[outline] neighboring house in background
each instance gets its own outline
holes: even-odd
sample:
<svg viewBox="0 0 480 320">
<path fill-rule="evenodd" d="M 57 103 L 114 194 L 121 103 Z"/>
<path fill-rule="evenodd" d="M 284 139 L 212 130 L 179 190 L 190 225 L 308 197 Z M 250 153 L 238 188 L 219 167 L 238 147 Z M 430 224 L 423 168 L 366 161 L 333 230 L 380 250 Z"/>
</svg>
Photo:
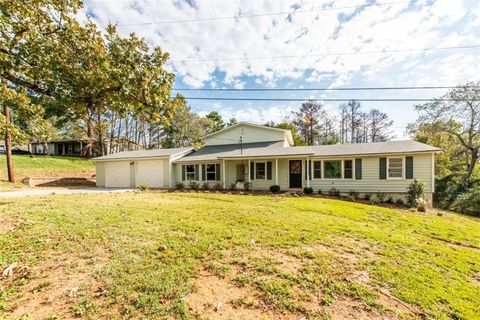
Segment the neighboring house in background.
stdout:
<svg viewBox="0 0 480 320">
<path fill-rule="evenodd" d="M 187 185 L 191 182 L 215 184 L 220 183 L 224 188 L 228 188 L 233 184 L 240 186 L 246 181 L 250 182 L 253 190 L 268 190 L 271 185 L 279 185 L 282 190 L 296 190 L 306 187 L 311 187 L 316 191 L 321 190 L 325 193 L 334 188 L 345 194 L 354 189 L 359 195 L 381 193 L 397 198 L 405 196 L 408 187 L 414 178 L 424 182 L 426 200 L 431 203 L 434 190 L 434 165 L 435 153 L 441 152 L 438 148 L 414 141 L 397 141 L 357 144 L 345 144 L 314 146 L 293 146 L 291 131 L 246 123 L 240 123 L 209 135 L 205 137 L 205 146 L 197 150 L 188 148 L 178 149 L 163 149 L 133 152 L 123 152 L 92 159 L 96 162 L 97 172 L 97 186 L 116 187 L 137 187 L 142 183 L 154 188 L 172 188 L 181 181 Z"/>
<path fill-rule="evenodd" d="M 20 145 L 16 146 L 13 146 L 12 149 L 12 154 L 28 154 L 30 153 L 29 149 L 29 145 Z M 6 152 L 5 146 L 4 142 L 0 142 L 0 154 L 5 154 Z"/>
<path fill-rule="evenodd" d="M 29 145 L 29 149 L 32 154 L 46 154 L 48 149 L 48 154 L 53 155 L 86 156 L 86 147 L 89 141 L 88 139 L 65 139 L 61 140 L 53 140 L 46 143 L 44 142 L 33 142 Z M 126 151 L 143 150 L 144 148 L 140 145 L 124 138 L 117 138 L 113 140 L 108 139 L 104 141 L 104 153 L 107 154 L 116 153 Z M 100 143 L 96 140 L 92 140 L 94 155 L 98 156 L 101 154 L 100 149 Z"/>
</svg>

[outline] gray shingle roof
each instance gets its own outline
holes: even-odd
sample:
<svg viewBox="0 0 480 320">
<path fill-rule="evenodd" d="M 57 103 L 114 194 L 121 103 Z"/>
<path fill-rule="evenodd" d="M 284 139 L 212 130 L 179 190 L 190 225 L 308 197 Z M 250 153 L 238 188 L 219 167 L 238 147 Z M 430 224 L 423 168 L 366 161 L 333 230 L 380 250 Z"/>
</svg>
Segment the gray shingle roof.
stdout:
<svg viewBox="0 0 480 320">
<path fill-rule="evenodd" d="M 192 153 L 177 160 L 176 162 L 205 161 L 216 160 L 219 158 L 232 156 L 241 155 L 241 151 L 240 144 L 236 144 L 216 145 L 206 146 Z M 265 152 L 261 150 L 276 149 L 286 149 L 282 147 L 284 143 L 283 141 L 275 141 L 273 142 L 269 142 L 247 143 L 243 144 L 243 153 L 244 155 L 247 151 L 252 153 L 261 152 Z"/>
<path fill-rule="evenodd" d="M 315 146 L 281 147 L 245 150 L 242 155 L 238 154 L 234 155 L 222 156 L 225 158 L 258 157 L 278 156 L 299 155 L 322 156 L 320 157 L 335 156 L 362 155 L 383 154 L 405 153 L 426 152 L 436 152 L 441 151 L 440 149 L 435 147 L 411 140 L 406 140 L 404 141 L 394 141 L 371 143 L 342 144 Z"/>
<path fill-rule="evenodd" d="M 128 151 L 120 152 L 108 155 L 95 158 L 91 159 L 94 161 L 98 161 L 117 160 L 123 159 L 146 158 L 155 158 L 159 157 L 161 158 L 165 158 L 186 152 L 190 150 L 195 150 L 192 148 L 188 147 L 186 148 L 180 148 L 158 149 L 146 150 L 132 151 Z"/>
</svg>

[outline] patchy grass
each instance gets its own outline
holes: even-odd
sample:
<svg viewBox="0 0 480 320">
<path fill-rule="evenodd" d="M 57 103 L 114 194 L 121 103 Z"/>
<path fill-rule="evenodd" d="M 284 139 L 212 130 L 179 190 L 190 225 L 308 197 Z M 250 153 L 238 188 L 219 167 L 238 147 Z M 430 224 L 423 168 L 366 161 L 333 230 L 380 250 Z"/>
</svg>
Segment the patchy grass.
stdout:
<svg viewBox="0 0 480 320">
<path fill-rule="evenodd" d="M 6 157 L 4 154 L 0 156 L 0 190 L 12 190 L 26 186 L 21 183 L 21 180 L 27 177 L 78 177 L 91 178 L 95 171 L 95 165 L 89 160 L 84 158 L 68 156 L 48 156 L 37 155 L 33 156 L 27 155 L 13 155 L 13 160 L 16 177 L 18 182 L 15 184 L 11 184 L 7 182 Z"/>
<path fill-rule="evenodd" d="M 0 233 L 0 267 L 4 268 L 14 262 L 18 263 L 13 275 L 0 281 L 0 317 L 15 318 L 31 313 L 42 317 L 107 319 L 114 318 L 142 318 L 257 319 L 261 318 L 284 319 L 304 317 L 310 319 L 348 318 L 391 319 L 401 318 L 474 319 L 480 314 L 480 221 L 453 214 L 436 215 L 413 213 L 336 200 L 316 198 L 293 198 L 202 193 L 171 193 L 140 192 L 124 194 L 51 196 L 39 198 L 9 199 L 0 201 L 0 218 L 12 225 Z"/>
</svg>

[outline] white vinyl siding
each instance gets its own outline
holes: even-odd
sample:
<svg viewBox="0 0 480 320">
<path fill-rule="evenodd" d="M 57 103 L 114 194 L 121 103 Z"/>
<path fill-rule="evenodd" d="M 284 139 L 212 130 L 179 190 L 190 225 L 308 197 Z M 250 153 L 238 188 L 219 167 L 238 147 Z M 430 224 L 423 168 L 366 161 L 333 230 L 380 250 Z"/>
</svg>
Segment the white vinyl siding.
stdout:
<svg viewBox="0 0 480 320">
<path fill-rule="evenodd" d="M 99 187 L 105 187 L 105 163 L 103 162 L 97 162 L 96 165 L 96 186 Z"/>
<path fill-rule="evenodd" d="M 249 143 L 271 141 L 282 141 L 286 140 L 285 132 L 280 130 L 273 130 L 270 128 L 264 128 L 252 126 L 244 125 L 240 125 L 235 127 L 229 128 L 223 131 L 213 135 L 205 138 L 205 145 L 219 145 L 236 143 L 240 143 L 240 137 L 242 137 L 242 143 Z"/>
</svg>

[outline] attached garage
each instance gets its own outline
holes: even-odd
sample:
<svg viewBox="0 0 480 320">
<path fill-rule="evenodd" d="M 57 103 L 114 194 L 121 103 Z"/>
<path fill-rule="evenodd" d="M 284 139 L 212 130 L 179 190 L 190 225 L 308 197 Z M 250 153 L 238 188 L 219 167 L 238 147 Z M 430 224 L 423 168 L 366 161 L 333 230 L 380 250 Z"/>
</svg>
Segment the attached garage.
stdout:
<svg viewBox="0 0 480 320">
<path fill-rule="evenodd" d="M 166 188 L 171 187 L 171 177 L 172 173 L 171 162 L 179 157 L 181 157 L 193 151 L 193 148 L 177 148 L 173 149 L 162 149 L 121 152 L 92 159 L 96 164 L 97 187 L 122 188 L 128 188 L 139 187 L 142 183 L 151 188 Z"/>
</svg>

